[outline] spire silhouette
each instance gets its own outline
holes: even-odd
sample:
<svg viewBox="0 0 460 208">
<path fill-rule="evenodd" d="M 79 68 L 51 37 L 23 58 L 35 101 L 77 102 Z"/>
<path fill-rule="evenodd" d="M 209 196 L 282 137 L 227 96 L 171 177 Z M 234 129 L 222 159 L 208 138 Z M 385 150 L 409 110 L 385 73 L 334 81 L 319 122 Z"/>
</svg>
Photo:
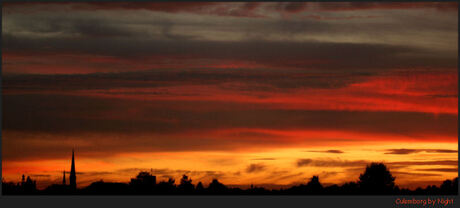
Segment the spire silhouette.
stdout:
<svg viewBox="0 0 460 208">
<path fill-rule="evenodd" d="M 62 184 L 65 185 L 66 185 L 65 171 L 64 169 L 63 174 L 63 180 Z"/>
<path fill-rule="evenodd" d="M 72 149 L 72 157 L 71 170 L 69 179 L 70 185 L 73 190 L 76 190 L 76 177 L 75 166 L 74 153 L 74 149 Z"/>
</svg>

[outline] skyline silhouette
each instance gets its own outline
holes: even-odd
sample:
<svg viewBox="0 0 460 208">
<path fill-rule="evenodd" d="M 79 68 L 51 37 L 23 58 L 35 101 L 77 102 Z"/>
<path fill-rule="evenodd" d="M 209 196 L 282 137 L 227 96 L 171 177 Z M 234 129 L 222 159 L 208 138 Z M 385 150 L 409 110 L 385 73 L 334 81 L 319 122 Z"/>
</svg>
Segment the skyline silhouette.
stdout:
<svg viewBox="0 0 460 208">
<path fill-rule="evenodd" d="M 313 176 L 308 183 L 281 189 L 268 189 L 251 185 L 250 188 L 245 189 L 229 187 L 214 179 L 205 188 L 201 181 L 194 185 L 191 178 L 184 174 L 181 179 L 179 184 L 175 184 L 175 179 L 170 178 L 166 181 L 161 181 L 156 184 L 156 176 L 152 175 L 148 172 L 139 172 L 135 178 L 131 178 L 130 183 L 96 181 L 87 186 L 76 189 L 74 186 L 65 184 L 54 184 L 42 190 L 36 189 L 36 182 L 32 180 L 29 176 L 24 181 L 24 175 L 21 183 L 17 183 L 2 181 L 2 194 L 5 195 L 134 195 L 242 195 L 458 195 L 458 177 L 451 180 L 445 180 L 439 187 L 434 185 L 429 185 L 424 188 L 420 187 L 415 189 L 399 188 L 394 182 L 395 178 L 383 163 L 372 163 L 367 165 L 364 173 L 360 175 L 360 180 L 356 182 L 352 181 L 339 185 L 335 184 L 326 186 L 322 185 L 318 176 Z"/>
<path fill-rule="evenodd" d="M 317 175 L 312 176 L 309 182 L 305 184 L 295 185 L 288 188 L 276 189 L 267 189 L 263 187 L 258 187 L 251 184 L 250 188 L 244 189 L 227 186 L 219 182 L 217 178 L 213 178 L 209 185 L 205 187 L 200 180 L 195 186 L 192 179 L 184 173 L 179 184 L 176 184 L 174 178 L 170 178 L 166 181 L 157 182 L 156 176 L 144 171 L 139 172 L 135 178 L 131 178 L 130 183 L 114 182 L 105 182 L 101 179 L 85 187 L 77 188 L 74 149 L 72 149 L 71 169 L 69 179 L 70 183 L 66 184 L 65 170 L 63 174 L 62 184 L 53 184 L 41 190 L 36 188 L 36 181 L 27 176 L 27 181 L 23 173 L 21 183 L 7 182 L 2 179 L 2 195 L 23 195 L 35 194 L 39 195 L 43 194 L 58 195 L 74 195 L 81 194 L 85 195 L 114 194 L 155 194 L 160 195 L 164 194 L 171 195 L 178 194 L 195 195 L 199 194 L 210 195 L 218 194 L 257 195 L 270 194 L 281 195 L 285 194 L 330 195 L 338 194 L 345 195 L 357 194 L 364 195 L 383 195 L 381 194 L 396 195 L 400 194 L 409 195 L 458 195 L 458 177 L 451 180 L 446 180 L 438 187 L 434 185 L 427 185 L 425 188 L 419 187 L 415 189 L 399 188 L 395 183 L 395 178 L 391 173 L 384 163 L 378 163 L 374 162 L 367 165 L 364 173 L 360 174 L 358 182 L 350 181 L 340 185 L 335 184 L 326 186 L 322 185 Z"/>
<path fill-rule="evenodd" d="M 71 164 L 70 171 L 63 171 L 62 180 L 61 185 L 67 187 L 71 190 L 77 190 L 77 185 L 76 174 L 84 174 L 81 172 L 77 172 L 75 168 L 75 155 L 74 148 L 72 148 L 72 153 L 70 162 Z M 274 183 L 274 184 L 255 184 L 259 187 L 265 189 L 284 189 L 288 187 L 294 187 L 302 183 L 287 184 L 283 185 Z M 247 166 L 247 172 L 258 171 L 263 171 L 265 167 L 252 164 L 254 165 Z M 424 183 L 416 187 L 402 187 L 403 190 L 419 189 L 424 186 L 431 186 L 435 187 L 435 184 Z M 253 187 L 254 183 L 252 181 L 251 184 L 231 184 L 230 187 L 238 188 L 249 187 Z M 150 168 L 150 171 L 139 169 L 134 167 L 133 170 L 139 170 L 139 173 L 148 174 L 154 174 L 153 168 Z M 296 161 L 298 166 L 302 166 L 306 163 L 310 163 L 314 162 L 310 159 Z M 384 184 L 390 182 L 394 185 L 394 181 L 395 177 L 391 176 L 391 177 L 386 178 L 381 182 Z M 103 180 L 103 178 L 99 178 L 96 180 L 88 181 L 89 185 L 82 185 L 83 187 L 88 186 L 95 182 L 99 182 Z M 53 184 L 45 186 L 42 185 L 42 189 L 46 187 L 60 187 L 58 183 L 53 183 Z M 167 176 L 167 180 L 169 184 L 174 183 L 175 180 L 171 176 Z M 384 170 L 381 172 L 387 172 L 386 167 L 382 161 L 377 164 L 381 164 L 384 166 L 379 168 Z M 22 182 L 7 182 L 9 183 L 20 184 L 24 184 L 24 174 L 22 174 Z M 157 180 L 157 176 L 153 176 L 152 180 L 150 178 L 151 183 L 155 184 Z M 131 178 L 131 184 L 137 184 L 136 179 Z M 328 182 L 326 185 L 336 186 L 336 183 L 332 182 Z M 182 171 L 182 176 L 186 176 L 186 174 L 192 171 Z M 30 183 L 36 184 L 36 181 L 30 181 L 30 176 L 28 176 L 27 179 Z M 313 183 L 315 178 L 318 182 L 318 175 L 314 175 L 312 179 Z M 359 179 L 366 177 L 370 177 L 365 175 L 360 175 Z M 364 186 L 374 186 L 375 184 L 370 185 L 362 184 L 364 189 Z M 341 182 L 341 184 L 345 184 L 349 183 L 349 181 Z M 445 183 L 445 180 L 441 181 L 436 184 Z M 187 181 L 189 178 L 182 178 L 181 181 L 183 180 Z M 200 186 L 203 186 L 202 181 L 199 181 Z M 369 162 L 369 164 L 376 164 L 376 162 Z M 66 178 L 66 173 L 69 173 L 68 178 Z M 212 181 L 216 179 L 215 177 L 211 178 Z M 31 174 L 34 175 L 42 176 L 39 174 Z M 65 183 L 68 179 L 69 184 Z M 401 151 L 406 151 L 405 149 L 401 149 Z M 338 151 L 334 150 L 333 152 L 335 153 Z M 3 177 L 1 181 L 5 181 Z M 118 182 L 113 183 L 120 183 L 120 179 Z M 342 164 L 335 164 L 340 166 Z M 429 151 L 428 149 L 423 151 Z M 396 150 L 390 150 L 393 151 L 398 151 Z"/>
</svg>

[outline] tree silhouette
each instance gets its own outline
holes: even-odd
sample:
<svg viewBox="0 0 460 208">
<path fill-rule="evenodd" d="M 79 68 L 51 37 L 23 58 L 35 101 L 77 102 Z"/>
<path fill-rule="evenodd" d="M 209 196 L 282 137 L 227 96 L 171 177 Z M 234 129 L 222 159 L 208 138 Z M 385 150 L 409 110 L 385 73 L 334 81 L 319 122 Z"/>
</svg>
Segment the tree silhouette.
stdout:
<svg viewBox="0 0 460 208">
<path fill-rule="evenodd" d="M 395 186 L 394 180 L 395 179 L 387 168 L 383 163 L 372 163 L 367 166 L 365 172 L 359 176 L 359 180 L 360 178 L 359 185 L 362 191 L 366 193 L 375 194 L 386 194 L 390 193 L 394 190 Z"/>
<path fill-rule="evenodd" d="M 181 179 L 179 186 L 178 185 L 179 191 L 181 191 L 183 193 L 192 193 L 194 190 L 195 189 L 193 183 L 192 185 L 192 180 L 186 175 L 184 174 Z"/>
<path fill-rule="evenodd" d="M 319 177 L 317 176 L 313 176 L 310 181 L 311 182 L 307 183 L 307 186 L 312 189 L 322 189 L 323 187 L 319 181 Z"/>
<path fill-rule="evenodd" d="M 130 184 L 129 184 L 136 192 L 145 193 L 151 193 L 154 191 L 156 184 L 156 176 L 151 175 L 149 172 L 139 172 L 136 178 L 132 178 Z"/>
<path fill-rule="evenodd" d="M 218 181 L 217 179 L 213 179 L 211 183 L 209 184 L 208 191 L 211 193 L 221 194 L 226 192 L 227 191 L 227 187 L 223 184 Z"/>
<path fill-rule="evenodd" d="M 158 182 L 157 188 L 158 193 L 166 194 L 170 194 L 175 192 L 176 188 L 175 184 L 175 180 L 173 178 L 169 178 L 168 181 L 163 181 L 159 183 Z"/>
<path fill-rule="evenodd" d="M 445 194 L 450 194 L 455 193 L 453 194 L 458 194 L 458 177 L 457 177 L 453 180 L 445 180 L 440 187 L 442 193 Z"/>
<path fill-rule="evenodd" d="M 81 193 L 86 194 L 107 194 L 114 195 L 127 194 L 129 189 L 128 186 L 130 185 L 123 183 L 119 183 L 105 182 L 101 180 L 101 181 L 91 183 L 90 185 L 86 187 L 81 190 Z M 141 190 L 144 191 L 146 190 Z"/>
<path fill-rule="evenodd" d="M 317 176 L 313 176 L 310 181 L 310 182 L 307 183 L 306 188 L 307 188 L 309 192 L 313 193 L 318 194 L 322 192 L 323 187 L 319 181 L 319 177 Z"/>
<path fill-rule="evenodd" d="M 204 192 L 204 187 L 201 181 L 196 185 L 196 190 L 195 188 L 196 193 L 200 194 Z"/>
<path fill-rule="evenodd" d="M 359 185 L 355 182 L 348 182 L 344 184 L 341 187 L 341 193 L 348 194 L 355 194 L 359 193 Z"/>
<path fill-rule="evenodd" d="M 319 177 L 317 176 L 313 176 L 307 184 L 303 184 L 296 186 L 294 186 L 286 190 L 288 193 L 293 194 L 321 194 L 323 190 L 323 187 L 319 181 Z"/>
</svg>

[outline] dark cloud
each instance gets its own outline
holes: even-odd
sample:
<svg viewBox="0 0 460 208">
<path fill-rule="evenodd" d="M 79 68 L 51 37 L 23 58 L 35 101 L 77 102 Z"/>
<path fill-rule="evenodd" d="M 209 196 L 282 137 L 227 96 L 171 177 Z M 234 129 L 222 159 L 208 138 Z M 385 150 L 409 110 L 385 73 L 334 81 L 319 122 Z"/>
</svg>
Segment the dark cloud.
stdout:
<svg viewBox="0 0 460 208">
<path fill-rule="evenodd" d="M 360 160 L 347 160 L 325 159 L 298 159 L 296 163 L 298 167 L 310 166 L 323 167 L 361 167 L 365 168 L 372 161 Z M 399 168 L 418 165 L 437 165 L 456 166 L 458 163 L 458 161 L 450 160 L 442 160 L 438 161 L 409 161 L 387 162 L 383 163 L 392 168 L 399 169 Z M 355 170 L 361 170 L 360 168 Z"/>
<path fill-rule="evenodd" d="M 52 176 L 48 174 L 30 174 L 29 176 L 33 178 L 33 177 L 42 178 L 48 178 Z"/>
<path fill-rule="evenodd" d="M 434 9 L 445 12 L 448 11 L 453 12 L 457 11 L 458 5 L 456 2 L 391 2 L 393 3 L 385 2 L 331 2 L 329 3 L 311 3 L 317 6 L 317 10 L 330 11 L 340 11 L 363 10 L 396 10 L 419 9 Z"/>
<path fill-rule="evenodd" d="M 55 8 L 57 6 L 67 6 L 68 10 L 145 10 L 176 13 L 181 12 L 204 13 L 221 15 L 226 14 L 234 14 L 229 11 L 225 10 L 226 12 L 215 13 L 216 8 L 225 9 L 222 5 L 228 5 L 250 11 L 260 7 L 268 12 L 274 12 L 270 9 L 280 12 L 291 12 L 295 13 L 303 11 L 338 11 L 361 10 L 376 10 L 417 9 L 436 9 L 442 11 L 456 11 L 457 6 L 457 2 L 367 2 L 282 2 L 278 3 L 260 2 L 251 2 L 245 3 L 241 2 L 225 3 L 225 4 L 213 2 L 182 2 L 178 3 L 168 2 L 138 2 L 134 3 L 122 2 L 83 2 L 79 3 L 59 2 L 6 2 L 5 7 L 9 9 L 15 9 L 31 7 L 39 8 L 42 10 Z M 240 15 L 231 15 L 235 17 Z"/>
<path fill-rule="evenodd" d="M 320 159 L 322 160 L 310 159 L 298 159 L 296 165 L 297 163 L 297 167 L 309 166 L 324 167 L 360 167 L 360 166 L 364 167 L 370 162 L 363 160 L 357 160 L 353 161 L 343 160 L 337 160 L 329 159 L 331 160 L 326 160 Z"/>
<path fill-rule="evenodd" d="M 437 95 L 428 95 L 428 96 L 436 98 L 455 98 L 459 96 L 456 94 L 439 94 Z"/>
<path fill-rule="evenodd" d="M 386 153 L 384 154 L 409 154 L 422 152 L 433 153 L 458 153 L 458 151 L 457 150 L 439 149 L 388 149 Z"/>
<path fill-rule="evenodd" d="M 390 150 L 386 150 L 390 152 L 386 152 L 385 154 L 409 154 L 418 152 L 421 150 L 411 149 L 388 149 Z"/>
<path fill-rule="evenodd" d="M 64 156 L 68 150 L 72 148 L 72 144 L 87 143 L 94 145 L 80 150 L 86 154 L 90 152 L 101 154 L 121 152 L 204 150 L 224 150 L 253 147 L 290 146 L 302 143 L 310 145 L 328 142 L 324 140 L 315 140 L 308 138 L 292 140 L 286 136 L 267 132 L 262 135 L 256 129 L 270 129 L 283 131 L 296 130 L 363 132 L 379 135 L 398 135 L 418 137 L 420 141 L 432 138 L 428 135 L 457 137 L 457 115 L 440 114 L 435 117 L 427 113 L 393 112 L 323 111 L 264 109 L 264 105 L 246 105 L 219 102 L 161 101 L 152 102 L 141 100 L 108 99 L 82 96 L 23 94 L 15 95 L 3 94 L 3 101 L 3 157 L 9 159 L 23 159 L 33 157 L 51 158 Z M 244 128 L 241 135 L 231 132 L 216 136 L 205 132 L 232 128 Z M 345 141 L 341 136 L 327 141 Z M 138 135 L 151 135 L 147 138 Z"/>
<path fill-rule="evenodd" d="M 441 174 L 422 173 L 403 172 L 399 171 L 391 171 L 392 174 L 397 176 L 401 176 L 416 177 L 424 177 L 437 176 L 441 176 Z"/>
<path fill-rule="evenodd" d="M 184 135 L 175 136 L 155 135 L 141 136 L 133 134 L 124 134 L 118 133 L 117 135 L 99 134 L 80 134 L 76 137 L 66 134 L 36 134 L 38 133 L 16 135 L 3 132 L 4 141 L 3 146 L 7 147 L 3 152 L 3 159 L 10 161 L 33 161 L 45 159 L 68 158 L 68 153 L 73 147 L 77 146 L 78 157 L 85 158 L 93 158 L 113 156 L 119 153 L 136 152 L 159 152 L 204 151 L 224 151 L 255 148 L 259 149 L 276 146 L 277 147 L 291 146 L 294 144 L 285 142 L 281 139 L 267 142 L 262 139 L 247 139 L 231 138 L 227 139 L 204 136 L 182 136 Z M 211 163 L 216 163 L 220 161 L 227 162 L 228 165 L 233 165 L 233 161 L 227 159 L 221 160 L 208 161 Z M 83 141 L 87 145 L 82 144 Z M 309 143 L 316 143 L 314 141 Z"/>
<path fill-rule="evenodd" d="M 101 89 L 124 88 L 150 88 L 176 86 L 203 84 L 202 80 L 206 80 L 206 85 L 217 85 L 219 88 L 227 90 L 235 90 L 248 92 L 266 90 L 283 90 L 301 88 L 318 88 L 327 89 L 344 87 L 350 84 L 363 80 L 371 75 L 371 73 L 336 73 L 314 72 L 291 70 L 287 72 L 284 70 L 273 70 L 235 69 L 229 70 L 207 69 L 185 70 L 187 69 L 173 69 L 169 70 L 153 70 L 133 72 L 107 73 L 98 73 L 79 75 L 5 75 L 3 81 L 3 89 L 7 92 L 13 92 L 17 90 L 42 91 L 53 90 L 82 90 Z M 160 95 L 169 93 L 166 91 L 152 91 L 147 93 Z"/>
<path fill-rule="evenodd" d="M 380 69 L 386 69 L 430 66 L 434 68 L 455 68 L 457 63 L 456 57 L 451 54 L 434 55 L 431 50 L 416 49 L 404 46 L 393 46 L 380 44 L 348 43 L 302 42 L 298 43 L 294 42 L 276 41 L 265 42 L 261 41 L 248 41 L 228 42 L 180 40 L 150 40 L 132 39 L 127 40 L 109 39 L 78 39 L 72 40 L 60 38 L 53 38 L 37 40 L 36 38 L 20 38 L 9 35 L 3 35 L 3 49 L 5 54 L 26 51 L 31 54 L 65 54 L 70 53 L 118 57 L 126 59 L 147 59 L 154 56 L 167 57 L 183 56 L 192 55 L 197 59 L 226 60 L 237 60 L 262 64 L 273 67 L 283 67 L 288 68 L 333 70 L 334 71 L 347 69 L 352 72 L 375 72 Z M 169 35 L 169 39 L 173 36 Z"/>
<path fill-rule="evenodd" d="M 264 164 L 251 164 L 246 168 L 246 172 L 249 173 L 253 173 L 263 171 L 267 168 L 266 167 Z"/>
<path fill-rule="evenodd" d="M 30 31 L 45 34 L 50 34 L 58 32 L 60 33 L 69 34 L 81 35 L 85 36 L 89 38 L 104 38 L 125 37 L 129 37 L 134 35 L 132 31 L 126 30 L 117 26 L 117 24 L 106 22 L 100 19 L 95 18 L 91 19 L 73 19 L 70 26 L 68 20 L 56 18 L 51 21 L 47 22 L 42 22 L 42 24 L 34 24 L 32 20 L 23 22 L 23 27 L 28 27 Z"/>
<path fill-rule="evenodd" d="M 343 151 L 339 150 L 326 150 L 324 151 L 306 151 L 308 152 L 312 152 L 327 153 L 340 154 L 345 153 Z"/>
<path fill-rule="evenodd" d="M 343 172 L 331 171 L 323 171 L 319 174 L 318 175 L 319 177 L 323 179 L 326 178 L 333 176 L 340 175 L 338 174 L 343 174 Z"/>
<path fill-rule="evenodd" d="M 410 161 L 392 162 L 388 162 L 387 164 L 394 166 L 400 167 L 416 165 L 444 165 L 448 166 L 448 165 L 452 166 L 456 166 L 458 165 L 458 161 L 454 160 L 441 160 L 437 161 Z"/>
<path fill-rule="evenodd" d="M 77 172 L 76 174 L 86 175 L 85 176 L 85 177 L 90 176 L 101 176 L 113 174 L 113 172 L 105 171 L 89 171 L 87 172 Z M 69 174 L 71 173 L 66 171 L 67 174 Z"/>
<path fill-rule="evenodd" d="M 233 166 L 238 164 L 242 162 L 238 160 L 233 158 L 219 158 L 213 157 L 215 158 L 209 160 L 207 161 L 213 165 L 213 166 L 218 165 L 222 166 L 224 165 L 229 166 Z"/>
<path fill-rule="evenodd" d="M 280 12 L 295 13 L 297 13 L 303 11 L 307 9 L 307 2 L 279 2 L 281 3 L 276 3 L 275 9 Z"/>
<path fill-rule="evenodd" d="M 272 109 L 262 109 L 263 105 L 255 105 L 251 108 L 241 109 L 238 104 L 228 106 L 225 110 L 191 111 L 181 108 L 181 106 L 196 107 L 206 104 L 211 107 L 220 104 L 215 102 L 159 101 L 154 102 L 131 100 L 109 99 L 79 96 L 49 95 L 12 95 L 4 94 L 3 99 L 4 118 L 3 129 L 16 131 L 81 133 L 86 132 L 118 132 L 122 133 L 133 132 L 170 133 L 178 131 L 235 128 L 293 129 L 338 130 L 377 133 L 386 133 L 392 135 L 437 135 L 454 136 L 458 133 L 456 128 L 457 118 L 453 115 L 441 114 L 434 118 L 431 114 L 407 112 L 364 112 L 330 111 L 284 110 Z M 135 114 L 125 110 L 133 107 L 137 109 Z M 406 120 L 394 120 L 395 117 L 404 117 Z M 374 123 L 368 122 L 370 120 L 376 121 Z"/>
<path fill-rule="evenodd" d="M 57 7 L 63 7 L 70 11 L 102 11 L 113 10 L 117 11 L 144 10 L 157 12 L 180 13 L 189 13 L 209 15 L 240 17 L 262 17 L 252 12 L 262 4 L 258 2 L 241 2 L 225 3 L 225 4 L 213 2 L 182 2 L 178 3 L 166 2 L 138 2 L 134 4 L 127 2 L 102 2 L 68 3 L 48 3 L 42 2 L 38 4 L 30 3 L 27 4 L 11 3 L 6 4 L 9 11 L 14 9 L 31 7 L 40 8 L 40 10 L 50 10 Z"/>
<path fill-rule="evenodd" d="M 64 8 L 68 11 L 83 10 L 125 10 L 147 10 L 169 12 L 189 11 L 193 11 L 197 8 L 215 5 L 215 3 L 211 2 L 182 2 L 178 3 L 166 2 L 140 2 L 136 3 L 122 2 L 84 2 L 80 3 L 70 2 L 6 2 L 5 6 L 10 9 L 26 9 L 29 7 L 34 8 L 38 8 L 42 10 L 52 9 L 58 7 Z"/>
<path fill-rule="evenodd" d="M 275 182 L 278 181 L 280 181 L 288 179 L 297 178 L 305 174 L 301 172 L 297 173 L 293 173 L 288 171 L 275 171 L 271 173 L 269 177 L 266 178 L 269 179 Z"/>
<path fill-rule="evenodd" d="M 4 18 L 6 27 L 2 34 L 2 49 L 5 54 L 26 53 L 30 56 L 49 54 L 84 54 L 92 56 L 108 56 L 120 59 L 129 59 L 134 63 L 149 60 L 154 56 L 162 56 L 156 63 L 166 59 L 170 63 L 182 62 L 184 67 L 193 67 L 192 62 L 199 62 L 202 68 L 210 59 L 216 62 L 229 61 L 242 61 L 261 64 L 271 67 L 296 68 L 315 70 L 340 70 L 373 72 L 384 69 L 424 67 L 439 68 L 448 67 L 457 68 L 457 57 L 450 41 L 457 30 L 455 21 L 448 21 L 427 15 L 397 15 L 405 21 L 396 24 L 389 22 L 370 22 L 341 24 L 305 19 L 285 19 L 281 18 L 267 19 L 232 19 L 215 21 L 189 18 L 179 14 L 160 14 L 141 16 L 133 15 L 117 18 L 94 13 L 76 11 L 60 14 L 46 12 L 34 14 L 11 13 Z M 202 4 L 190 4 L 178 5 L 161 3 L 155 4 L 159 11 L 166 7 L 172 11 L 182 11 L 182 8 L 201 8 Z M 298 11 L 307 4 L 301 2 L 277 3 L 286 11 Z M 236 8 L 242 8 L 246 11 L 253 11 L 259 4 L 241 3 L 236 6 L 221 6 L 232 11 Z M 357 34 L 365 35 L 357 38 L 368 41 L 358 42 L 343 41 Z M 8 62 L 3 72 L 14 73 L 14 63 Z M 120 8 L 132 8 L 141 9 L 140 5 L 121 4 Z M 344 35 L 329 40 L 313 41 L 319 37 L 333 37 L 338 34 Z M 206 31 L 210 34 L 218 33 L 222 35 L 211 37 L 195 31 Z M 413 34 L 406 31 L 417 31 L 419 40 L 412 38 Z M 305 40 L 298 40 L 298 36 L 317 37 Z M 44 65 L 55 63 L 48 57 Z M 388 41 L 376 41 L 376 35 Z M 113 65 L 104 70 L 119 68 Z M 124 66 L 127 71 L 135 69 Z M 231 37 L 240 37 L 236 41 Z M 182 58 L 189 56 L 190 60 Z M 104 4 L 109 8 L 111 4 Z M 425 34 L 429 34 L 430 40 Z"/>
<path fill-rule="evenodd" d="M 345 153 L 343 151 L 339 150 L 328 150 L 324 152 L 330 153 L 334 153 L 338 154 Z"/>
<path fill-rule="evenodd" d="M 253 160 L 276 160 L 276 158 L 256 158 L 254 159 L 250 159 Z"/>
<path fill-rule="evenodd" d="M 79 4 L 75 4 L 75 9 L 94 9 L 98 10 L 117 9 L 136 10 L 143 9 L 155 11 L 173 12 L 186 11 L 200 11 L 199 8 L 211 6 L 217 4 L 213 2 L 182 2 L 178 3 L 164 2 L 140 2 L 134 4 L 129 2 L 91 2 L 89 3 L 85 3 L 79 8 Z"/>
<path fill-rule="evenodd" d="M 165 151 L 225 149 L 232 149 L 254 145 L 265 146 L 281 145 L 288 146 L 307 141 L 311 144 L 325 142 L 321 140 L 312 141 L 308 139 L 290 140 L 284 135 L 256 131 L 257 129 L 298 130 L 361 132 L 377 134 L 417 137 L 421 139 L 431 139 L 429 135 L 457 137 L 457 116 L 445 114 L 432 115 L 427 113 L 397 112 L 320 111 L 310 110 L 288 110 L 268 108 L 265 104 L 257 104 L 205 101 L 155 101 L 92 97 L 73 94 L 72 90 L 98 89 L 126 87 L 149 87 L 143 82 L 154 83 L 170 77 L 172 83 L 177 82 L 199 83 L 201 79 L 198 75 L 194 78 L 193 73 L 182 76 L 177 71 L 170 74 L 159 73 L 157 78 L 154 72 L 145 73 L 100 74 L 84 75 L 54 75 L 38 76 L 34 75 L 6 76 L 3 80 L 3 141 L 5 158 L 25 158 L 38 155 L 42 157 L 61 157 L 59 149 L 68 150 L 72 145 L 63 142 L 89 142 L 100 147 L 88 148 L 85 152 L 92 150 L 105 154 L 109 151 Z M 230 132 L 223 135 L 225 139 L 210 135 L 184 136 L 176 136 L 177 132 L 203 132 L 234 128 L 245 128 L 238 132 Z M 89 134 L 116 134 L 123 135 L 123 139 L 99 138 L 84 138 Z M 226 80 L 217 73 L 203 80 Z M 146 139 L 138 138 L 137 134 L 149 134 L 155 137 Z M 31 135 L 48 135 L 39 141 Z M 452 150 L 428 150 L 440 153 L 454 152 Z M 56 88 L 69 95 L 54 94 Z M 35 93 L 14 94 L 22 90 L 27 90 Z M 8 134 L 8 132 L 23 132 L 23 135 Z M 148 145 L 139 146 L 133 141 L 138 141 Z M 335 140 L 344 141 L 339 134 Z M 127 134 L 133 134 L 128 140 Z M 78 136 L 80 141 L 74 140 Z M 235 79 L 241 78 L 235 75 Z M 397 117 L 405 119 L 393 119 Z"/>
<path fill-rule="evenodd" d="M 441 153 L 458 153 L 458 150 L 454 150 L 442 149 L 425 149 L 426 152 L 430 152 Z"/>
<path fill-rule="evenodd" d="M 417 169 L 418 171 L 422 171 L 437 172 L 458 172 L 458 168 L 429 168 L 427 169 Z"/>
</svg>

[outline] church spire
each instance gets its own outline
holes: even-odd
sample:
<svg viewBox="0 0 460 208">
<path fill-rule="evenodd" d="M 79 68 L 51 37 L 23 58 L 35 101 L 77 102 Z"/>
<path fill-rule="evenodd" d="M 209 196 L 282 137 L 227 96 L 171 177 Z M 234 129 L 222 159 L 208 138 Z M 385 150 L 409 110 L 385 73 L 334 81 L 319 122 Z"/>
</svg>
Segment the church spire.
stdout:
<svg viewBox="0 0 460 208">
<path fill-rule="evenodd" d="M 62 184 L 65 185 L 66 185 L 65 171 L 64 169 L 63 174 L 63 180 Z"/>
<path fill-rule="evenodd" d="M 75 166 L 74 153 L 74 149 L 72 149 L 72 157 L 71 170 L 69 179 L 70 185 L 73 190 L 76 190 L 76 177 Z"/>
</svg>

